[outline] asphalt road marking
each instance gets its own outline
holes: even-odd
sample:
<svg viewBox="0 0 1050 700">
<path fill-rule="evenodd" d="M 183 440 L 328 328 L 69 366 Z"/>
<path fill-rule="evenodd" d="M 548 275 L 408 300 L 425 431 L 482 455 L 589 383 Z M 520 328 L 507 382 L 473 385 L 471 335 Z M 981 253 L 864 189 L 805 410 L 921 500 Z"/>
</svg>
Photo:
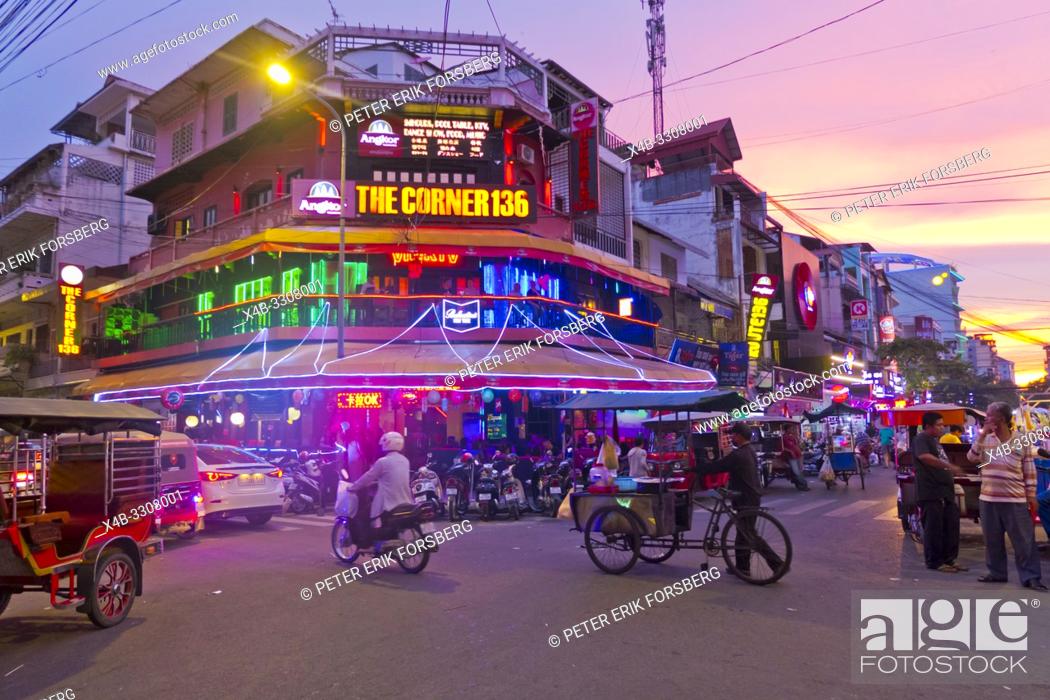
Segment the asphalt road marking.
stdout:
<svg viewBox="0 0 1050 700">
<path fill-rule="evenodd" d="M 879 501 L 871 500 L 860 500 L 850 504 L 823 514 L 830 517 L 846 517 L 850 515 L 874 506 L 878 505 Z"/>
<path fill-rule="evenodd" d="M 271 519 L 274 522 L 283 523 L 293 525 L 304 525 L 329 528 L 334 524 L 330 521 L 322 522 L 313 521 L 302 518 L 289 518 L 276 516 Z"/>
<path fill-rule="evenodd" d="M 275 528 L 278 531 L 293 531 L 298 530 L 301 528 L 295 527 L 283 526 L 279 526 Z"/>
<path fill-rule="evenodd" d="M 827 505 L 827 501 L 815 501 L 810 503 L 795 507 L 789 510 L 781 511 L 781 515 L 797 515 L 816 508 Z"/>
<path fill-rule="evenodd" d="M 899 520 L 899 514 L 897 506 L 894 507 L 886 511 L 873 519 L 878 520 L 894 521 Z"/>
</svg>

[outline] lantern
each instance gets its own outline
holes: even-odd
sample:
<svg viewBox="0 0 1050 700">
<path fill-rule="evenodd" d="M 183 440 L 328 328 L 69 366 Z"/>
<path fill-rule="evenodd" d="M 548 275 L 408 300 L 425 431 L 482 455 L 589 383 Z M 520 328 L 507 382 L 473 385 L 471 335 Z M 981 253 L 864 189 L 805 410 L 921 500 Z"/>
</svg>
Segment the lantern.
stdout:
<svg viewBox="0 0 1050 700">
<path fill-rule="evenodd" d="M 462 392 L 457 391 L 453 391 L 448 394 L 450 403 L 454 405 L 459 405 L 463 403 L 465 398 Z"/>
<path fill-rule="evenodd" d="M 509 400 L 513 402 L 517 402 L 521 400 L 522 396 L 522 392 L 517 389 L 511 389 L 508 394 Z"/>
<path fill-rule="evenodd" d="M 441 396 L 439 392 L 435 390 L 430 390 L 427 395 L 427 399 L 430 404 L 438 404 L 441 400 Z"/>
<path fill-rule="evenodd" d="M 491 389 L 487 388 L 482 391 L 482 399 L 483 403 L 487 404 L 492 402 L 495 397 L 494 393 Z"/>
</svg>

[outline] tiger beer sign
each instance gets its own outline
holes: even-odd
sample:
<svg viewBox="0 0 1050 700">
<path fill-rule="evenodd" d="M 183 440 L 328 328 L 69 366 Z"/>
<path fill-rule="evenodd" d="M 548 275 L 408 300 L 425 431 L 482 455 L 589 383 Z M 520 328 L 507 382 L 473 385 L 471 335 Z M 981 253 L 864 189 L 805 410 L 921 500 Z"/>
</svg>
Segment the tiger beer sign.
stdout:
<svg viewBox="0 0 1050 700">
<path fill-rule="evenodd" d="M 748 356 L 753 361 L 760 357 L 769 315 L 770 307 L 774 300 L 779 282 L 779 276 L 762 273 L 753 275 L 750 291 L 751 297 L 751 305 L 747 330 Z"/>
</svg>

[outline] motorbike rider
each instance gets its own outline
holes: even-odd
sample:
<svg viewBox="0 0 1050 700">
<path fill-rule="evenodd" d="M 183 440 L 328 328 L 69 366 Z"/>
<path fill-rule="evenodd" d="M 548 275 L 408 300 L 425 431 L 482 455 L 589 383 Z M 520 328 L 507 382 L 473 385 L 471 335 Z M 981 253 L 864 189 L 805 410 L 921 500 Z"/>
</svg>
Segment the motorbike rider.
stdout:
<svg viewBox="0 0 1050 700">
<path fill-rule="evenodd" d="M 400 504 L 412 503 L 409 474 L 411 465 L 408 460 L 401 452 L 404 447 L 404 436 L 397 432 L 387 432 L 380 438 L 379 445 L 383 454 L 361 478 L 349 485 L 349 517 L 353 523 L 356 518 L 359 500 L 356 493 L 374 484 L 378 484 L 378 490 L 372 500 L 370 512 L 373 528 L 380 524 L 379 514 Z"/>
</svg>

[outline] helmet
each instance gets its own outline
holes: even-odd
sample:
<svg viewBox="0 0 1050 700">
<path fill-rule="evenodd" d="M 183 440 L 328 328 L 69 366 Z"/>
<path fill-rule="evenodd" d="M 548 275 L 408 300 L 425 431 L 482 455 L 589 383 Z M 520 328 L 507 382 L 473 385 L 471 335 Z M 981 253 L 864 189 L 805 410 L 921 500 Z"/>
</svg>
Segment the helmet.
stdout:
<svg viewBox="0 0 1050 700">
<path fill-rule="evenodd" d="M 469 452 L 465 452 L 461 457 L 461 463 L 467 463 L 473 461 L 473 455 Z"/>
<path fill-rule="evenodd" d="M 402 434 L 393 431 L 384 434 L 380 439 L 379 444 L 380 448 L 385 452 L 396 451 L 402 450 L 404 446 L 404 438 Z"/>
</svg>

